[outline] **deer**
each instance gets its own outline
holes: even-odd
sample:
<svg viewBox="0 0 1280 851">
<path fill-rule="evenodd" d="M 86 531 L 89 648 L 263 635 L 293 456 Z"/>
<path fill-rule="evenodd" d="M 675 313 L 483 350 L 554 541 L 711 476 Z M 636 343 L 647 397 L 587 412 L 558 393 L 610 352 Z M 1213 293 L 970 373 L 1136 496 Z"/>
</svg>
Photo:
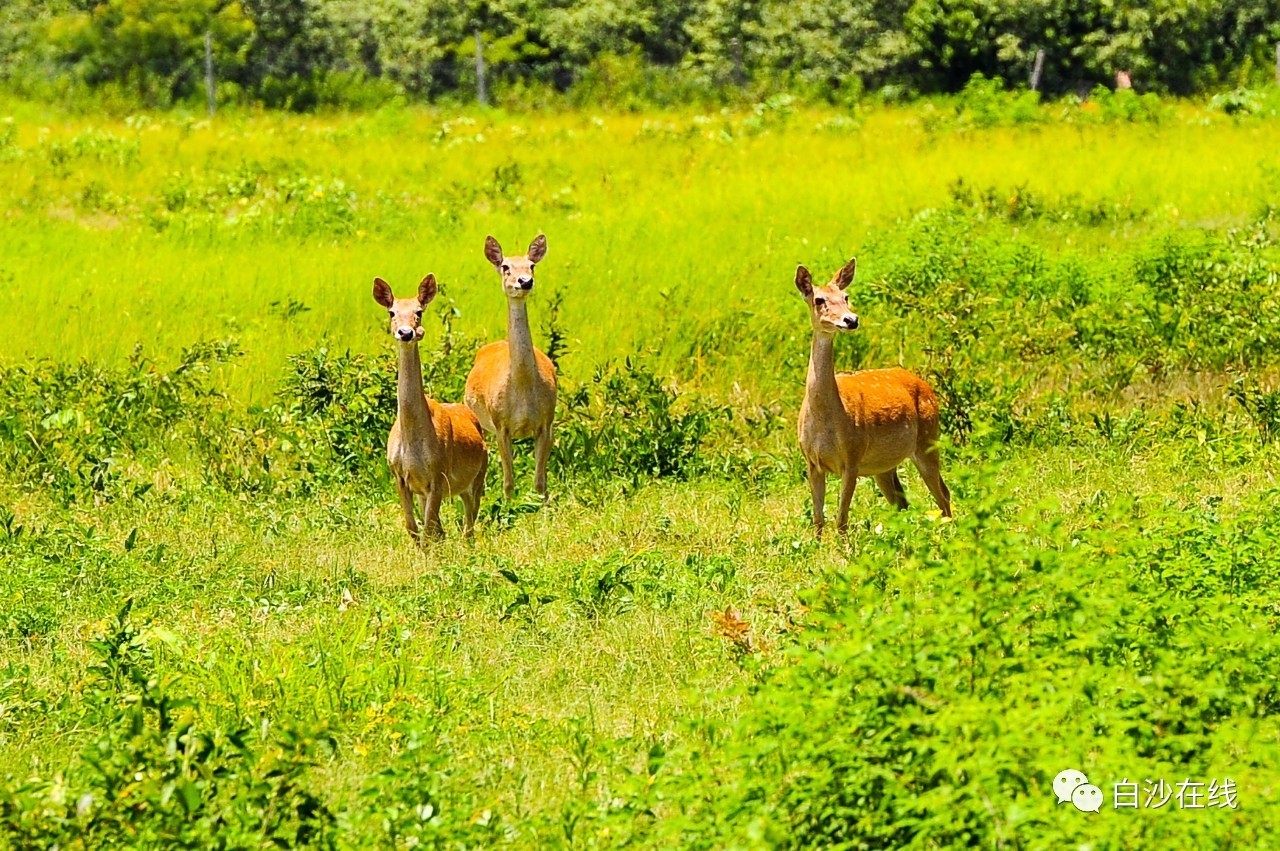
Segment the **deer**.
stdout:
<svg viewBox="0 0 1280 851">
<path fill-rule="evenodd" d="M 547 464 L 551 449 L 557 394 L 557 370 L 549 357 L 532 344 L 526 301 L 533 290 L 535 266 L 546 256 L 547 242 L 545 235 L 540 234 L 531 242 L 526 255 L 505 255 L 498 241 L 491 235 L 486 238 L 484 256 L 499 273 L 508 308 L 508 338 L 484 346 L 478 352 L 465 385 L 465 400 L 485 431 L 495 435 L 503 469 L 505 497 L 510 501 L 514 489 L 513 439 L 532 437 L 535 442 L 535 488 L 545 502 L 547 498 Z"/>
<path fill-rule="evenodd" d="M 795 285 L 808 304 L 813 332 L 805 393 L 798 420 L 798 438 L 807 466 L 807 476 L 812 498 L 815 537 L 820 539 L 824 529 L 824 503 L 828 474 L 841 478 L 837 530 L 840 535 L 846 534 L 850 504 L 858 477 L 873 477 L 886 500 L 900 510 L 907 508 L 907 499 L 896 468 L 909 458 L 919 471 L 944 517 L 951 517 L 950 493 L 940 474 L 939 431 L 939 404 L 930 384 L 901 367 L 836 374 L 833 363 L 835 336 L 859 329 L 859 317 L 851 311 L 845 290 L 854 281 L 856 258 L 845 264 L 826 286 L 815 286 L 810 271 L 802 264 L 796 270 Z"/>
<path fill-rule="evenodd" d="M 424 310 L 439 291 L 434 275 L 428 274 L 420 283 L 415 296 L 396 299 L 389 284 L 381 278 L 374 278 L 373 299 L 388 312 L 391 333 L 398 342 L 397 415 L 387 439 L 387 460 L 399 494 L 406 531 L 423 548 L 428 540 L 445 537 L 439 511 L 443 501 L 456 495 L 464 507 L 463 535 L 471 538 L 485 487 L 488 453 L 477 417 L 464 404 L 442 403 L 425 396 L 418 343 L 426 333 L 421 323 Z M 415 514 L 415 497 L 420 501 L 423 524 L 421 537 Z"/>
</svg>

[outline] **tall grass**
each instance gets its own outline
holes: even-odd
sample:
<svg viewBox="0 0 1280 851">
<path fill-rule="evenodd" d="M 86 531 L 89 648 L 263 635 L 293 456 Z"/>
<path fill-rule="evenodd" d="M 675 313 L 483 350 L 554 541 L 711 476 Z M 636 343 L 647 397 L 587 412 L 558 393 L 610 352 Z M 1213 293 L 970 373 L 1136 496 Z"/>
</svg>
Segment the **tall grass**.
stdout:
<svg viewBox="0 0 1280 851">
<path fill-rule="evenodd" d="M 881 108 L 847 117 L 786 108 L 731 115 L 452 114 L 403 109 L 352 117 L 223 116 L 211 122 L 160 116 L 115 121 L 35 116 L 18 104 L 15 137 L 0 153 L 0 201 L 4 206 L 0 335 L 6 356 L 122 360 L 138 340 L 166 352 L 209 337 L 235 336 L 247 353 L 235 379 L 237 393 L 264 400 L 288 356 L 322 341 L 334 348 L 373 352 L 383 345 L 366 290 L 375 273 L 399 281 L 434 270 L 463 315 L 459 325 L 482 339 L 501 333 L 505 319 L 493 277 L 479 250 L 486 231 L 517 240 L 548 232 L 551 248 L 540 279 L 546 299 L 563 292 L 562 320 L 582 357 L 565 359 L 567 373 L 585 378 L 597 361 L 651 348 L 674 370 L 691 331 L 747 314 L 763 322 L 790 315 L 789 273 L 798 261 L 826 269 L 861 248 L 876 229 L 945 202 L 955 181 L 1008 194 L 1018 186 L 1049 200 L 1070 194 L 1085 203 L 1117 203 L 1147 215 L 1100 229 L 1048 229 L 1045 239 L 1084 258 L 1104 258 L 1146 233 L 1172 226 L 1238 224 L 1257 213 L 1263 189 L 1280 182 L 1271 160 L 1275 132 L 1268 121 L 1237 121 L 1185 108 L 1160 125 L 1096 122 L 1078 108 L 1063 120 L 1056 105 L 1039 108 L 1044 122 L 977 130 L 935 118 L 926 108 Z M 718 373 L 699 376 L 717 389 L 752 380 L 751 357 L 729 357 Z M 863 253 L 864 278 L 877 279 L 890 258 Z M 311 310 L 286 316 L 290 302 Z"/>
<path fill-rule="evenodd" d="M 1114 98 L 1043 106 L 977 86 L 946 102 L 829 113 L 778 98 L 729 114 L 456 113 L 402 108 L 361 115 L 83 118 L 19 102 L 0 106 L 0 222 L 0 819 L 0 847 L 161 847 L 216 839 L 226 847 L 778 847 L 1138 846 L 1154 843 L 1263 847 L 1276 832 L 1275 562 L 1280 301 L 1274 120 L 1245 110 Z M 531 306 L 536 340 L 557 350 L 562 390 L 550 505 L 488 493 L 476 539 L 416 551 L 401 528 L 381 449 L 394 407 L 394 354 L 369 291 L 374 274 L 404 283 L 433 270 L 445 287 L 423 345 L 428 391 L 456 400 L 475 346 L 505 331 L 498 280 L 480 254 L 485 233 L 521 241 L 542 230 L 550 241 Z M 954 523 L 925 511 L 923 486 L 908 472 L 909 512 L 895 514 L 865 481 L 856 491 L 849 539 L 814 544 L 794 431 L 810 335 L 791 281 L 798 261 L 823 275 L 856 252 L 861 272 L 850 293 L 865 329 L 837 343 L 841 369 L 902 363 L 928 377 L 942 397 Z M 1124 777 L 1237 781 L 1239 810 L 1115 812 L 1109 784 Z M 1108 797 L 1096 817 L 1056 805 L 1049 783 L 1065 767 L 1084 770 Z"/>
</svg>

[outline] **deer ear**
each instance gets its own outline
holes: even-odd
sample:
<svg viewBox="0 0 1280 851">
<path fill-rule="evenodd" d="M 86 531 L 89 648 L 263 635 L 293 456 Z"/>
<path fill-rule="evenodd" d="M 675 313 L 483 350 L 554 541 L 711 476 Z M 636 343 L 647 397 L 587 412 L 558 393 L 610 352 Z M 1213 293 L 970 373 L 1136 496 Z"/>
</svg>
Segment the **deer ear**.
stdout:
<svg viewBox="0 0 1280 851">
<path fill-rule="evenodd" d="M 806 299 L 811 297 L 813 293 L 812 278 L 808 269 L 803 265 L 798 265 L 795 277 L 795 286 Z"/>
<path fill-rule="evenodd" d="M 496 267 L 500 266 L 504 257 L 502 250 L 497 240 L 492 235 L 486 236 L 485 251 L 485 256 L 488 261 Z"/>
<path fill-rule="evenodd" d="M 420 305 L 424 307 L 434 299 L 438 291 L 438 287 L 436 279 L 434 275 L 429 273 L 419 284 L 418 293 L 418 300 Z"/>
<path fill-rule="evenodd" d="M 540 262 L 545 257 L 547 250 L 547 242 L 545 234 L 540 234 L 531 242 L 528 252 L 528 257 L 531 263 L 536 264 Z"/>
<path fill-rule="evenodd" d="M 846 289 L 853 281 L 856 269 L 856 258 L 852 258 L 837 272 L 834 281 L 838 286 L 842 290 Z"/>
<path fill-rule="evenodd" d="M 394 303 L 394 296 L 390 286 L 386 281 L 379 277 L 374 279 L 373 294 L 374 300 L 379 304 L 386 308 L 390 309 Z"/>
</svg>

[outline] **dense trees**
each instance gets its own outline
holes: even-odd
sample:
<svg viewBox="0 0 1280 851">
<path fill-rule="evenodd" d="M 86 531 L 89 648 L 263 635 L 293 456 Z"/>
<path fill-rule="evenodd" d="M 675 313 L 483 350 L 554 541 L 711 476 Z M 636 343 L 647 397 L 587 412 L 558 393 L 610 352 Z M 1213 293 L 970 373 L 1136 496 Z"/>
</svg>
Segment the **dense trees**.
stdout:
<svg viewBox="0 0 1280 851">
<path fill-rule="evenodd" d="M 752 90 L 797 89 L 819 96 L 848 97 L 869 89 L 900 93 L 958 90 L 975 72 L 1023 83 L 1038 49 L 1046 52 L 1044 87 L 1051 92 L 1086 90 L 1126 68 L 1141 88 L 1183 94 L 1224 85 L 1234 77 L 1269 73 L 1280 31 L 1280 0 L 694 0 L 132 0 L 6 0 L 0 7 L 0 73 L 14 83 L 60 80 L 90 87 L 114 86 L 152 104 L 168 103 L 198 94 L 206 32 L 213 40 L 218 76 L 229 94 L 304 109 L 343 90 L 370 86 L 427 98 L 469 91 L 474 82 L 475 36 L 479 32 L 495 83 L 564 91 L 583 79 L 653 74 L 711 93 L 742 85 Z"/>
</svg>

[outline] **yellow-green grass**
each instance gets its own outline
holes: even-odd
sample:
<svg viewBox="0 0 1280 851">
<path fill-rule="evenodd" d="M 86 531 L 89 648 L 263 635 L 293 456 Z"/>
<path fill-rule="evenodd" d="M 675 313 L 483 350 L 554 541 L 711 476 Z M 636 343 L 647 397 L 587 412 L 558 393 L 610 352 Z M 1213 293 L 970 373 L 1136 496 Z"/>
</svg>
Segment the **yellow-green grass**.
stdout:
<svg viewBox="0 0 1280 851">
<path fill-rule="evenodd" d="M 1082 106 L 1045 106 L 1041 124 L 974 129 L 947 106 L 873 107 L 849 116 L 805 107 L 788 114 L 452 114 L 418 107 L 363 115 L 85 118 L 13 101 L 17 129 L 0 158 L 0 364 L 9 369 L 39 358 L 123 365 L 136 345 L 163 365 L 196 340 L 235 338 L 246 355 L 215 378 L 236 412 L 277 392 L 290 354 L 317 348 L 389 354 L 384 315 L 369 297 L 374 274 L 404 291 L 433 270 L 460 312 L 453 331 L 485 341 L 504 333 L 505 313 L 496 275 L 481 256 L 486 232 L 514 251 L 541 230 L 550 242 L 531 310 L 539 342 L 554 295 L 563 298 L 558 324 L 570 339 L 561 384 L 578 387 L 603 363 L 636 354 L 706 402 L 731 408 L 709 440 L 715 473 L 684 481 L 614 481 L 567 464 L 547 506 L 505 505 L 492 487 L 475 541 L 457 541 L 456 505 L 445 509 L 450 538 L 422 553 L 410 546 L 389 484 L 373 474 L 240 493 L 202 475 L 200 449 L 157 441 L 121 462 L 128 488 L 71 500 L 15 468 L 0 476 L 0 501 L 13 515 L 0 545 L 13 559 L 1 583 L 0 777 L 56 777 L 103 732 L 92 643 L 130 596 L 157 665 L 210 729 L 327 725 L 335 737 L 307 778 L 328 805 L 352 818 L 351 845 L 386 843 L 365 795 L 380 771 L 406 760 L 405 723 L 429 729 L 448 766 L 441 806 L 453 825 L 497 816 L 515 847 L 571 845 L 561 822 L 582 816 L 578 844 L 611 845 L 624 837 L 606 816 L 655 743 L 668 751 L 654 811 L 663 825 L 698 800 L 680 780 L 700 776 L 706 797 L 745 781 L 733 725 L 759 711 L 754 690 L 817 630 L 805 607 L 823 581 L 880 590 L 886 621 L 899 600 L 950 638 L 975 629 L 994 643 L 1010 613 L 988 583 L 1009 564 L 953 547 L 983 502 L 1001 496 L 1008 541 L 1066 558 L 1081 545 L 1100 559 L 1059 580 L 1086 612 L 1116 613 L 1114 571 L 1159 572 L 1148 530 L 1186 531 L 1162 558 L 1199 545 L 1223 525 L 1280 536 L 1274 521 L 1254 523 L 1260 495 L 1280 487 L 1276 448 L 1257 439 L 1266 424 L 1227 396 L 1235 373 L 1263 386 L 1276 356 L 1226 357 L 1227 369 L 1186 370 L 1155 337 L 1129 337 L 1119 350 L 1063 346 L 1038 355 L 1031 345 L 1073 321 L 1082 340 L 1106 325 L 1111 293 L 1075 308 L 958 278 L 936 284 L 946 310 L 906 299 L 917 315 L 890 315 L 878 290 L 906 260 L 900 234 L 922 210 L 953 205 L 957 180 L 1011 210 L 1024 195 L 1058 208 L 1100 205 L 1113 212 L 1097 222 L 992 216 L 972 226 L 972 238 L 1025 247 L 1099 271 L 1126 266 L 1160 235 L 1254 224 L 1280 188 L 1280 124 L 1178 105 L 1158 124 L 1104 123 Z M 850 538 L 812 544 L 794 429 L 810 336 L 792 280 L 798 261 L 824 276 L 858 253 L 864 332 L 839 342 L 840 360 L 932 370 L 978 410 L 1024 379 L 1034 392 L 999 402 L 1022 418 L 1017 437 L 974 436 L 944 449 L 959 519 L 941 521 L 913 469 L 903 473 L 912 509 L 898 518 L 868 481 L 855 492 Z M 1080 735 L 1029 741 L 1024 724 L 1043 720 L 1018 696 L 946 692 L 947 664 L 939 664 L 940 700 L 979 708 L 992 741 L 1035 753 L 1018 776 L 982 790 L 996 796 L 990 836 L 1122 846 L 1185 839 L 1176 821 L 1073 823 L 1037 787 L 1069 755 L 1090 771 L 1234 773 L 1247 809 L 1234 815 L 1245 843 L 1274 830 L 1280 731 L 1269 711 L 1232 708 L 1188 768 L 1141 749 L 1168 732 L 1156 722 L 1091 742 L 1080 731 L 1096 720 L 1083 709 L 1068 718 Z M 1265 582 L 1240 589 L 1220 578 L 1266 549 L 1266 540 L 1215 561 L 1200 595 L 1135 583 L 1124 629 L 1171 614 L 1173 645 L 1211 613 L 1256 632 L 1233 649 L 1232 672 L 1258 673 L 1274 643 Z M 959 555 L 954 572 L 977 588 L 961 611 L 912 578 L 935 553 Z M 1128 697 L 1157 695 L 1194 660 L 1157 656 L 1149 682 L 1095 695 L 1103 727 Z M 967 781 L 964 765 L 921 792 L 945 808 Z M 1027 408 L 1040 394 L 1077 417 L 1063 432 L 1037 437 L 1060 413 Z M 976 343 L 963 336 L 968 295 L 987 300 Z M 1056 657 L 1013 640 L 1009 656 L 1049 671 Z M 1115 359 L 1133 372 L 1110 389 L 1097 383 Z M 637 840 L 659 848 L 680 840 L 660 825 Z M 1198 824 L 1218 841 L 1233 830 L 1211 813 Z M 900 637 L 873 633 L 868 645 L 892 657 Z M 248 174 L 256 182 L 243 205 L 226 186 Z M 1036 708 L 1068 715 L 1077 692 Z M 584 729 L 594 761 L 587 772 L 575 742 Z M 750 624 L 738 640 L 715 613 Z M 1115 624 L 1077 623 L 1082 636 Z M 775 475 L 747 474 L 760 459 Z"/>
<path fill-rule="evenodd" d="M 1091 257 L 1122 249 L 1153 228 L 1237 223 L 1257 212 L 1262 197 L 1280 187 L 1273 156 L 1280 138 L 1275 122 L 1236 122 L 1189 107 L 1156 126 L 1074 122 L 985 130 L 927 132 L 919 109 L 879 108 L 860 115 L 857 130 L 818 129 L 830 114 L 805 109 L 754 132 L 742 115 L 453 115 L 421 108 L 358 116 L 306 117 L 247 114 L 197 121 L 158 116 L 143 122 L 38 115 L 21 108 L 16 141 L 23 154 L 0 161 L 0 274 L 0 357 L 123 360 L 138 342 L 159 359 L 198 339 L 235 337 L 248 352 L 233 385 L 256 400 L 270 394 L 287 354 L 322 343 L 338 349 L 382 350 L 381 317 L 366 292 L 375 274 L 405 289 L 433 270 L 462 313 L 454 328 L 485 340 L 503 333 L 505 314 L 496 279 L 480 250 L 490 231 L 511 251 L 542 230 L 551 241 L 531 313 L 539 322 L 551 293 L 563 292 L 562 322 L 574 344 L 565 371 L 580 378 L 598 362 L 647 348 L 669 354 L 680 340 L 725 322 L 797 328 L 796 345 L 803 346 L 803 317 L 790 286 L 795 263 L 806 262 L 825 275 L 845 256 L 860 252 L 861 275 L 874 277 L 887 259 L 859 251 L 869 231 L 947 201 L 954 181 L 1011 194 L 1019 186 L 1047 199 L 1072 195 L 1146 212 L 1139 222 L 1042 235 L 1045 244 Z M 181 214 L 160 234 L 148 222 L 172 183 L 216 184 L 247 161 L 274 173 L 297 172 L 329 192 L 338 180 L 356 194 L 350 220 L 342 231 L 281 233 L 226 223 L 256 205 L 273 210 L 272 200 L 219 203 L 219 214 L 183 233 Z M 48 148 L 96 132 L 137 145 L 136 158 L 122 164 L 85 155 L 51 166 Z M 712 372 L 696 375 L 708 390 L 753 383 L 750 338 Z M 520 179 L 474 199 L 454 200 L 472 187 L 489 187 L 500 168 Z M 269 306 L 291 299 L 312 309 L 285 322 Z M 688 373 L 683 358 L 668 356 L 666 368 Z"/>
</svg>

